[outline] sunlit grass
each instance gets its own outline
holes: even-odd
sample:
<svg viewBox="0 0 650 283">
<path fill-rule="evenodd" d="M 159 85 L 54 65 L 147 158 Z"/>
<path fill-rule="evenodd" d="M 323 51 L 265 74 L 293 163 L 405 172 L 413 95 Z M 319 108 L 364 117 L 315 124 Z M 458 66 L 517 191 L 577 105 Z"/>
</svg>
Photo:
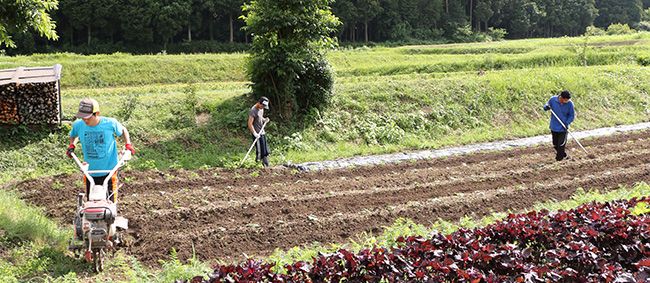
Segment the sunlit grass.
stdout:
<svg viewBox="0 0 650 283">
<path fill-rule="evenodd" d="M 650 120 L 649 67 L 640 66 L 629 59 L 646 53 L 650 36 L 644 33 L 639 35 L 588 38 L 592 43 L 589 67 L 581 67 L 568 42 L 579 42 L 583 38 L 560 38 L 477 44 L 345 50 L 329 53 L 337 76 L 332 103 L 326 111 L 304 117 L 307 128 L 292 128 L 272 122 L 267 129 L 272 155 L 271 164 L 294 163 L 391 152 L 426 149 L 547 134 L 549 116 L 539 109 L 549 98 L 563 89 L 572 90 L 578 117 L 571 127 L 575 130 L 584 130 Z M 65 62 L 72 66 L 62 78 L 62 111 L 64 120 L 73 120 L 79 99 L 91 96 L 100 102 L 101 115 L 118 118 L 130 131 L 138 153 L 132 163 L 134 169 L 149 168 L 151 164 L 162 170 L 175 166 L 193 169 L 205 167 L 234 167 L 244 156 L 250 143 L 246 127 L 247 112 L 252 100 L 247 95 L 250 90 L 246 81 L 219 75 L 188 80 L 180 79 L 173 64 L 188 64 L 180 69 L 202 69 L 208 65 L 238 73 L 244 72 L 235 62 L 244 58 L 244 54 L 158 55 L 135 56 L 119 54 L 88 56 L 65 54 L 1 57 L 2 64 L 26 64 Z M 66 148 L 67 127 L 45 140 L 40 139 L 18 148 L 9 141 L 5 150 L 0 150 L 0 182 L 71 171 L 72 167 L 59 148 Z M 76 77 L 79 70 L 85 79 L 85 69 L 103 69 L 97 80 L 118 82 L 102 86 L 90 85 Z M 477 63 L 488 60 L 505 64 L 501 69 L 482 69 Z M 117 73 L 138 77 L 141 82 L 137 84 L 109 77 Z M 425 49 L 451 49 L 450 54 L 426 54 Z M 186 91 L 192 88 L 197 100 L 188 99 Z M 128 119 L 119 114 L 126 109 L 133 113 Z M 196 113 L 177 112 L 180 105 Z M 522 60 L 535 61 L 542 60 L 533 64 L 518 64 Z M 126 104 L 133 97 L 138 97 L 138 104 Z M 8 137 L 2 140 L 15 141 L 8 132 L 2 132 Z M 526 52 L 511 51 L 520 45 Z M 551 58 L 565 58 L 551 63 Z"/>
<path fill-rule="evenodd" d="M 434 149 L 476 143 L 548 134 L 548 115 L 539 108 L 561 89 L 571 89 L 578 116 L 572 127 L 575 131 L 648 121 L 650 117 L 649 68 L 636 64 L 633 57 L 646 56 L 650 35 L 642 33 L 633 36 L 589 37 L 588 66 L 583 68 L 571 44 L 579 44 L 583 38 L 536 39 L 476 44 L 343 50 L 330 53 L 330 59 L 337 73 L 334 98 L 328 110 L 307 117 L 310 127 L 295 129 L 272 123 L 267 127 L 272 153 L 272 163 L 296 163 L 411 150 Z M 79 100 L 90 96 L 100 101 L 101 115 L 119 118 L 132 134 L 137 152 L 130 169 L 144 169 L 236 167 L 252 142 L 246 130 L 247 112 L 251 105 L 242 63 L 246 54 L 158 55 L 135 56 L 119 54 L 86 56 L 67 54 L 0 57 L 0 68 L 63 64 L 62 112 L 64 120 L 72 120 Z M 0 190 L 0 282 L 18 282 L 28 277 L 47 282 L 101 282 L 113 279 L 109 274 L 88 275 L 90 268 L 66 255 L 65 248 L 70 229 L 53 224 L 36 208 L 24 203 L 10 191 Z M 29 132 L 20 128 L 0 133 L 0 183 L 77 171 L 65 154 L 69 125 L 57 131 Z M 347 245 L 308 244 L 285 251 L 278 250 L 269 260 L 280 264 L 309 259 L 319 251 L 330 251 L 341 247 L 356 250 L 373 246 L 392 246 L 399 235 L 426 235 L 435 231 L 450 233 L 459 227 L 476 227 L 504 218 L 506 211 L 478 219 L 472 214 L 453 222 L 438 221 L 427 227 L 402 218 L 380 235 L 356 234 Z M 174 257 L 158 271 L 141 266 L 134 258 L 118 254 L 106 268 L 125 282 L 166 282 L 208 272 L 206 264 L 195 260 L 186 265 Z M 648 185 L 643 183 L 630 189 L 624 188 L 606 194 L 579 191 L 570 201 L 541 203 L 530 209 L 568 209 L 590 201 L 603 201 L 649 195 Z M 128 120 L 120 114 L 132 97 L 139 98 Z M 260 166 L 249 160 L 245 167 Z"/>
</svg>

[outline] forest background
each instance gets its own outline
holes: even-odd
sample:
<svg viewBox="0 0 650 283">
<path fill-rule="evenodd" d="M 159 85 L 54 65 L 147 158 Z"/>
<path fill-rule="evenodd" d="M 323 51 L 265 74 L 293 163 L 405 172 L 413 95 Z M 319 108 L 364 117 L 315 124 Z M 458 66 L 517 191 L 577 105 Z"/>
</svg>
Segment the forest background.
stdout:
<svg viewBox="0 0 650 283">
<path fill-rule="evenodd" d="M 342 46 L 428 44 L 469 42 L 540 37 L 577 36 L 590 30 L 605 30 L 614 24 L 638 30 L 650 30 L 650 0 L 338 0 L 331 4 L 332 12 L 343 22 L 335 35 Z M 242 6 L 251 1 L 235 0 L 59 0 L 59 9 L 51 12 L 59 39 L 51 40 L 39 36 L 35 30 L 17 34 L 14 39 L 18 47 L 0 50 L 4 54 L 11 55 L 41 53 L 70 52 L 81 54 L 102 54 L 124 52 L 136 54 L 171 53 L 243 52 L 250 48 L 251 36 L 243 29 Z"/>
</svg>

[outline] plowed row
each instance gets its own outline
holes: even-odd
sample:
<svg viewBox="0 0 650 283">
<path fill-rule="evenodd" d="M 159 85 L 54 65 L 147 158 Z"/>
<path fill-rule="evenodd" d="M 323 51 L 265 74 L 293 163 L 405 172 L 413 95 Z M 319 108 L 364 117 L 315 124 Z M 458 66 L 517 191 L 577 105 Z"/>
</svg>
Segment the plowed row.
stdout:
<svg viewBox="0 0 650 283">
<path fill-rule="evenodd" d="M 436 159 L 311 172 L 299 172 L 279 166 L 266 169 L 209 170 L 189 171 L 122 171 L 120 177 L 124 184 L 119 198 L 121 214 L 129 219 L 130 253 L 146 264 L 156 266 L 159 259 L 168 260 L 173 247 L 177 250 L 181 260 L 191 258 L 193 249 L 201 261 L 220 260 L 230 262 L 243 260 L 245 256 L 267 256 L 277 248 L 283 249 L 315 243 L 344 243 L 357 234 L 367 230 L 376 235 L 399 218 L 407 218 L 427 225 L 439 219 L 455 221 L 467 215 L 483 216 L 494 211 L 517 211 L 529 208 L 536 202 L 567 199 L 579 188 L 607 191 L 622 185 L 631 186 L 640 181 L 650 182 L 650 133 L 636 132 L 581 141 L 596 158 L 589 159 L 574 142 L 569 142 L 569 151 L 574 160 L 554 162 L 554 151 L 549 144 L 496 152 L 484 152 Z M 26 201 L 45 208 L 48 215 L 66 225 L 72 222 L 75 194 L 82 191 L 80 173 L 25 181 L 15 185 Z M 59 188 L 56 181 L 65 186 Z"/>
</svg>

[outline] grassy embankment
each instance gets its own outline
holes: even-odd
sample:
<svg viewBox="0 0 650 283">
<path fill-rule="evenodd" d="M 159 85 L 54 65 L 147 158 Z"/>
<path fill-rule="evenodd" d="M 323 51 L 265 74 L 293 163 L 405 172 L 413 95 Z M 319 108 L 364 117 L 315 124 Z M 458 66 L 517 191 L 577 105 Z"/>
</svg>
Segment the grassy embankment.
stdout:
<svg viewBox="0 0 650 283">
<path fill-rule="evenodd" d="M 527 40 L 481 44 L 345 50 L 332 52 L 329 56 L 337 75 L 334 98 L 328 112 L 311 114 L 308 128 L 298 129 L 271 123 L 267 132 L 273 153 L 272 164 L 292 163 L 407 150 L 432 149 L 455 145 L 547 134 L 547 115 L 538 111 L 550 96 L 565 88 L 573 91 L 578 117 L 572 127 L 577 130 L 648 121 L 650 106 L 648 68 L 637 62 L 647 62 L 650 34 L 638 34 L 624 37 L 589 38 L 593 45 L 586 48 L 587 67 L 581 66 L 580 38 Z M 64 120 L 72 120 L 79 100 L 90 95 L 100 101 L 102 115 L 116 117 L 131 131 L 138 154 L 130 166 L 135 169 L 235 167 L 244 156 L 250 141 L 245 127 L 247 112 L 251 104 L 242 64 L 246 55 L 160 55 L 134 56 L 123 54 L 84 56 L 69 54 L 2 57 L 0 68 L 63 64 L 62 103 Z M 1 182 L 74 171 L 72 164 L 63 156 L 68 128 L 50 135 L 23 133 L 20 128 L 0 135 Z M 481 69 L 486 75 L 476 75 Z M 255 166 L 251 161 L 244 166 Z"/>
<path fill-rule="evenodd" d="M 295 129 L 273 123 L 267 128 L 275 163 L 300 162 L 408 150 L 441 148 L 447 146 L 546 134 L 548 116 L 539 109 L 550 96 L 565 88 L 572 90 L 579 117 L 572 126 L 577 130 L 648 121 L 650 114 L 649 82 L 648 51 L 650 34 L 638 34 L 618 37 L 591 37 L 589 47 L 583 48 L 583 38 L 524 40 L 479 44 L 343 50 L 330 53 L 329 57 L 337 74 L 337 82 L 332 105 L 326 113 L 314 113 L 311 128 Z M 100 101 L 102 115 L 118 117 L 131 131 L 137 151 L 136 159 L 130 164 L 132 169 L 146 169 L 232 167 L 238 164 L 249 146 L 249 140 L 244 128 L 247 111 L 251 104 L 242 65 L 245 55 L 163 55 L 133 56 L 125 54 L 87 56 L 58 54 L 21 57 L 0 57 L 0 69 L 27 66 L 63 65 L 62 102 L 64 119 L 71 120 L 79 99 L 90 95 Z M 0 136 L 0 183 L 35 177 L 77 171 L 64 155 L 69 127 L 53 133 L 32 133 L 22 129 L 4 131 Z M 5 206 L 3 201 L 0 253 L 3 257 L 24 250 L 35 259 L 45 258 L 65 264 L 67 258 L 56 252 L 62 245 L 51 245 L 61 232 L 52 232 L 42 240 L 23 240 L 27 235 L 42 232 L 14 232 L 16 228 L 8 224 L 20 204 Z M 11 261 L 2 260 L 0 273 L 19 278 L 45 273 L 61 276 L 70 272 L 86 272 L 50 262 L 33 263 L 29 267 L 19 266 L 20 272 L 13 271 Z M 129 271 L 125 278 L 138 274 L 161 279 L 137 267 L 123 267 L 126 260 L 115 263 Z M 169 263 L 170 272 L 185 266 Z M 586 57 L 587 67 L 581 65 Z"/>
</svg>

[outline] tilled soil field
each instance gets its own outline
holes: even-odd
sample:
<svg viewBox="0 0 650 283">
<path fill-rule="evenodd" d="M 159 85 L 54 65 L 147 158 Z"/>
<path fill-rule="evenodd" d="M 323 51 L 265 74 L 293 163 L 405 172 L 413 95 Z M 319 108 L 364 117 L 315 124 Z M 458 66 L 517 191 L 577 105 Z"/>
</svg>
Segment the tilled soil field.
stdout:
<svg viewBox="0 0 650 283">
<path fill-rule="evenodd" d="M 315 243 L 345 243 L 361 232 L 370 231 L 376 235 L 399 218 L 407 218 L 426 225 L 440 219 L 456 221 L 467 215 L 483 216 L 494 211 L 520 211 L 531 207 L 536 202 L 567 199 L 579 188 L 607 191 L 622 185 L 631 186 L 638 182 L 650 182 L 650 133 L 644 131 L 596 138 L 581 141 L 596 158 L 588 158 L 575 142 L 569 142 L 568 151 L 575 159 L 559 162 L 554 161 L 554 149 L 548 144 L 495 152 L 483 152 L 450 157 L 343 169 L 302 172 L 281 166 L 263 169 L 176 171 L 122 171 L 120 177 L 124 183 L 119 196 L 121 214 L 129 220 L 130 253 L 146 265 L 157 266 L 159 259 L 168 260 L 173 247 L 177 250 L 180 259 L 191 259 L 193 249 L 200 261 L 222 260 L 227 263 L 244 260 L 245 256 L 268 256 L 277 248 L 284 249 Z M 14 185 L 28 203 L 43 207 L 50 217 L 71 228 L 76 194 L 82 191 L 81 173 L 24 181 Z"/>
</svg>

